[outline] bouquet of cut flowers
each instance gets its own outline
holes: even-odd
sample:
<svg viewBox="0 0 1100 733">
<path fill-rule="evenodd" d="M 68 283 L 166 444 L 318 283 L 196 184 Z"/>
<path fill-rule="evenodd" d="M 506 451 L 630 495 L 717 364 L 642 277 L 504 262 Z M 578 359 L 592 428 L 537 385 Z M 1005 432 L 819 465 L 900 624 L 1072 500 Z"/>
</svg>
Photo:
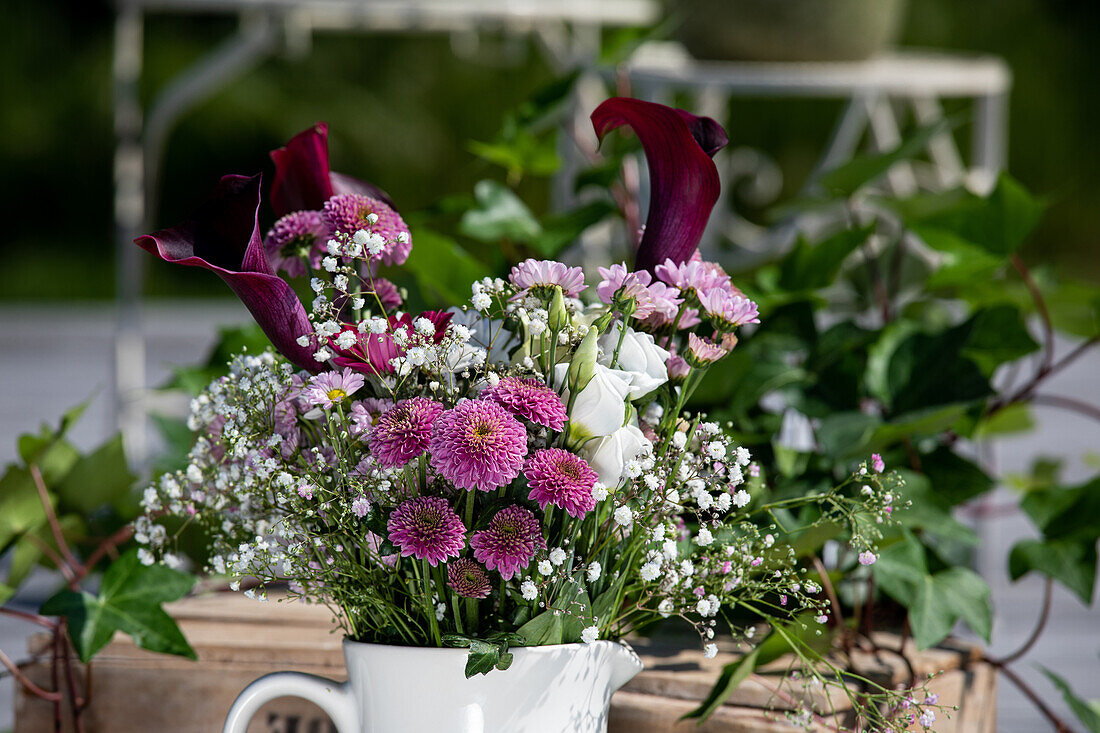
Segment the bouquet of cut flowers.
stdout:
<svg viewBox="0 0 1100 733">
<path fill-rule="evenodd" d="M 648 102 L 616 98 L 604 102 L 591 116 L 599 137 L 624 124 L 637 133 L 650 165 L 653 199 L 632 268 L 623 262 L 588 273 L 559 261 L 529 259 L 513 266 L 507 277 L 472 282 L 470 301 L 440 311 L 404 312 L 402 292 L 379 273 L 406 262 L 415 241 L 388 197 L 374 186 L 329 171 L 325 127 L 305 131 L 273 154 L 277 168 L 270 199 L 280 219 L 261 237 L 259 177 L 226 176 L 194 221 L 138 239 L 138 244 L 164 260 L 213 269 L 243 299 L 275 346 L 275 351 L 237 356 L 228 375 L 213 382 L 191 404 L 190 428 L 198 434 L 186 470 L 164 475 L 146 490 L 137 532 L 145 562 L 173 559 L 175 536 L 164 527 L 166 516 L 201 525 L 211 542 L 209 569 L 262 600 L 270 584 L 285 583 L 291 595 L 328 605 L 352 640 L 397 645 L 470 647 L 467 676 L 509 666 L 511 647 L 616 639 L 663 618 L 680 617 L 697 629 L 706 655 L 715 655 L 719 621 L 740 640 L 751 638 L 760 620 L 820 630 L 828 619 L 828 602 L 770 516 L 776 507 L 815 502 L 822 522 L 840 523 L 863 564 L 874 562 L 878 527 L 902 501 L 876 456 L 837 485 L 811 497 L 766 503 L 761 466 L 720 425 L 685 408 L 706 370 L 736 347 L 738 329 L 759 322 L 757 309 L 718 264 L 700 259 L 695 246 L 718 195 L 718 176 L 710 156 L 727 140 L 714 121 Z M 308 310 L 277 271 L 308 279 L 314 297 Z"/>
</svg>

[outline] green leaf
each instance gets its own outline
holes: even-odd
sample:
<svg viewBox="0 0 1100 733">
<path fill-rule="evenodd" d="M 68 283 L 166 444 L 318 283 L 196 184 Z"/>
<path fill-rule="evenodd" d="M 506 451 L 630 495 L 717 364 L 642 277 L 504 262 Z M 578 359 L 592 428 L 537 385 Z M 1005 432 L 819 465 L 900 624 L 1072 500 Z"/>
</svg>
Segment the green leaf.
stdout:
<svg viewBox="0 0 1100 733">
<path fill-rule="evenodd" d="M 1030 491 L 1021 503 L 1021 507 L 1036 523 L 1046 538 L 1077 542 L 1096 541 L 1100 538 L 1100 523 L 1096 522 L 1096 517 L 1100 515 L 1100 475 L 1080 486 L 1060 489 Z"/>
<path fill-rule="evenodd" d="M 517 629 L 517 633 L 522 636 L 528 646 L 537 646 L 557 644 L 562 643 L 563 633 L 563 621 L 560 613 L 550 610 L 546 610 Z"/>
<path fill-rule="evenodd" d="M 16 537 L 45 523 L 46 515 L 42 502 L 29 470 L 11 464 L 0 480 L 0 548 L 4 548 Z"/>
<path fill-rule="evenodd" d="M 523 202 L 505 185 L 490 179 L 484 179 L 475 184 L 474 193 L 479 206 L 465 213 L 459 223 L 459 231 L 466 236 L 485 242 L 498 242 L 503 239 L 525 242 L 531 241 L 542 233 L 542 228 L 538 221 Z"/>
<path fill-rule="evenodd" d="M 858 156 L 822 175 L 819 182 L 826 191 L 835 196 L 849 196 L 867 184 L 876 180 L 898 162 L 913 158 L 922 153 L 933 138 L 950 130 L 953 125 L 948 121 L 942 119 L 932 124 L 922 127 L 917 130 L 897 148 L 887 153 Z"/>
<path fill-rule="evenodd" d="M 83 662 L 87 662 L 110 641 L 116 631 L 121 631 L 131 636 L 139 647 L 152 651 L 196 658 L 195 652 L 187 642 L 175 621 L 159 605 L 179 599 L 189 591 L 195 582 L 194 577 L 158 564 L 145 566 L 137 559 L 137 550 L 132 550 L 110 565 L 104 576 L 98 595 L 64 589 L 43 604 L 40 614 L 66 616 L 74 647 Z"/>
<path fill-rule="evenodd" d="M 893 412 L 902 413 L 934 406 L 978 400 L 993 393 L 987 378 L 974 362 L 960 355 L 970 334 L 970 321 L 937 334 L 914 333 L 901 341 L 891 355 L 887 371 L 887 384 L 890 391 L 890 403 Z"/>
<path fill-rule="evenodd" d="M 988 417 L 981 419 L 977 424 L 972 434 L 974 438 L 988 438 L 1028 432 L 1035 428 L 1036 424 L 1030 406 L 1025 403 L 1021 402 L 1007 405 Z"/>
<path fill-rule="evenodd" d="M 1030 336 L 1019 310 L 1011 305 L 1000 305 L 979 311 L 969 320 L 970 330 L 961 354 L 977 364 L 987 376 L 992 376 L 993 372 L 1002 364 L 1019 359 L 1039 349 L 1039 344 Z"/>
<path fill-rule="evenodd" d="M 944 540 L 974 546 L 978 544 L 979 538 L 973 530 L 955 519 L 950 510 L 950 506 L 940 502 L 930 481 L 926 476 L 900 468 L 898 472 L 905 482 L 902 492 L 904 498 L 913 502 L 911 506 L 897 514 L 897 520 L 904 527 L 921 530 L 928 535 L 933 535 Z"/>
<path fill-rule="evenodd" d="M 47 486 L 52 486 L 66 475 L 81 455 L 72 444 L 58 433 L 53 433 L 44 425 L 42 431 L 39 435 L 25 434 L 18 438 L 18 451 L 26 466 L 37 465 Z"/>
<path fill-rule="evenodd" d="M 841 459 L 863 454 L 867 443 L 881 422 L 879 417 L 862 413 L 858 411 L 832 413 L 821 420 L 815 432 L 821 449 L 824 454 L 836 459 Z"/>
<path fill-rule="evenodd" d="M 136 476 L 130 472 L 126 458 L 121 434 L 117 434 L 94 452 L 79 459 L 56 486 L 61 508 L 88 514 L 106 504 L 111 504 L 122 499 L 130 490 L 136 480 Z"/>
<path fill-rule="evenodd" d="M 497 646 L 484 641 L 473 639 L 470 643 L 470 649 L 465 667 L 465 676 L 467 680 L 477 674 L 487 674 L 494 669 L 500 660 L 500 653 Z"/>
<path fill-rule="evenodd" d="M 526 175 L 547 176 L 554 174 L 560 168 L 561 164 L 554 135 L 537 135 L 525 130 L 515 130 L 511 137 L 502 137 L 492 142 L 468 141 L 467 149 L 476 156 L 486 161 L 500 166 L 506 169 L 510 179 L 517 179 Z"/>
<path fill-rule="evenodd" d="M 975 279 L 990 278 L 1007 263 L 1006 257 L 992 255 L 986 250 L 960 237 L 953 232 L 919 224 L 913 231 L 927 245 L 942 255 L 942 261 L 926 282 L 926 287 L 932 290 L 951 288 L 965 288 L 973 283 Z"/>
<path fill-rule="evenodd" d="M 863 452 L 883 451 L 907 439 L 913 440 L 928 435 L 938 435 L 954 425 L 967 412 L 967 405 L 955 404 L 911 411 L 898 416 L 878 426 L 868 440 Z"/>
<path fill-rule="evenodd" d="M 876 585 L 885 593 L 904 606 L 911 606 L 915 601 L 920 587 L 928 573 L 925 549 L 912 533 L 902 528 L 900 532 L 900 539 L 889 545 L 882 545 L 876 562 L 871 566 Z"/>
<path fill-rule="evenodd" d="M 1078 720 L 1091 733 L 1100 733 L 1100 701 L 1086 701 L 1077 696 L 1065 680 L 1050 670 L 1044 667 L 1039 667 L 1058 689 L 1062 693 L 1063 699 Z"/>
<path fill-rule="evenodd" d="M 4 583 L 0 583 L 0 605 L 2 605 L 12 598 L 16 592 L 17 589 Z"/>
<path fill-rule="evenodd" d="M 1007 174 L 1002 173 L 995 187 L 986 198 L 971 196 L 960 199 L 955 205 L 923 218 L 919 223 L 926 227 L 950 232 L 960 239 L 974 244 L 994 255 L 1006 256 L 1016 252 L 1042 218 L 1045 204 L 1031 196 L 1024 187 Z"/>
<path fill-rule="evenodd" d="M 865 242 L 874 230 L 874 225 L 841 231 L 814 245 L 800 238 L 795 248 L 782 262 L 780 268 L 779 286 L 784 290 L 793 291 L 814 290 L 826 287 L 833 283 L 845 259 L 858 247 Z"/>
<path fill-rule="evenodd" d="M 1011 549 L 1008 560 L 1009 574 L 1013 581 L 1033 571 L 1057 581 L 1079 597 L 1085 605 L 1091 605 L 1097 571 L 1097 554 L 1095 541 L 1077 542 L 1027 539 L 1019 542 Z"/>
<path fill-rule="evenodd" d="M 940 506 L 949 507 L 963 503 L 993 489 L 995 483 L 983 470 L 974 463 L 945 447 L 938 447 L 935 451 L 921 456 L 921 466 L 930 483 L 930 494 Z"/>
<path fill-rule="evenodd" d="M 963 620 L 976 633 L 988 642 L 990 634 L 992 621 L 992 611 L 989 588 L 977 574 L 966 568 L 952 567 L 930 576 L 925 575 L 919 584 L 914 602 L 910 607 L 910 621 L 916 643 L 920 649 L 926 649 L 939 643 L 948 636 L 958 620 Z"/>
<path fill-rule="evenodd" d="M 470 297 L 470 283 L 488 276 L 490 272 L 484 263 L 479 261 L 452 239 L 427 229 L 416 227 L 411 235 L 415 245 L 404 268 L 414 275 L 425 294 L 433 294 L 440 303 L 464 303 Z"/>
</svg>

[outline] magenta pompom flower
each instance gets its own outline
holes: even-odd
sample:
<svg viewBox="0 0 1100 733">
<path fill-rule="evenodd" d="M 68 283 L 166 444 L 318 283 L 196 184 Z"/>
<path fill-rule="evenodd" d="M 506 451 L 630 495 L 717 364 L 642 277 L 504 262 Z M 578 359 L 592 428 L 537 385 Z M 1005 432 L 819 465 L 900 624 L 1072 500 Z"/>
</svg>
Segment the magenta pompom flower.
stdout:
<svg viewBox="0 0 1100 733">
<path fill-rule="evenodd" d="M 559 395 L 541 381 L 535 378 L 504 377 L 494 386 L 488 387 L 480 397 L 498 403 L 512 414 L 556 431 L 561 431 L 567 419 L 567 411 Z"/>
<path fill-rule="evenodd" d="M 406 261 L 412 246 L 408 227 L 398 213 L 384 202 L 362 194 L 344 193 L 329 198 L 323 206 L 322 217 L 329 237 L 339 234 L 351 236 L 361 229 L 379 235 L 385 243 L 377 258 L 387 265 L 401 265 Z M 368 219 L 372 213 L 378 217 L 372 225 Z"/>
<path fill-rule="evenodd" d="M 557 261 L 528 259 L 512 268 L 509 279 L 520 290 L 533 290 L 537 292 L 548 292 L 555 286 L 560 286 L 565 297 L 575 297 L 585 289 L 583 269 L 579 267 L 569 267 Z"/>
<path fill-rule="evenodd" d="M 306 274 L 306 261 L 318 259 L 320 237 L 326 231 L 319 211 L 296 211 L 280 218 L 268 232 L 264 240 L 264 246 L 270 263 L 274 269 L 285 271 L 290 277 L 298 277 Z"/>
<path fill-rule="evenodd" d="M 581 458 L 566 450 L 558 448 L 537 450 L 527 461 L 524 467 L 524 474 L 527 479 L 530 490 L 529 498 L 538 503 L 541 510 L 550 504 L 563 509 L 573 517 L 581 517 L 594 508 L 596 503 L 592 490 L 598 479 L 598 474 Z"/>
<path fill-rule="evenodd" d="M 342 372 L 335 371 L 327 372 L 311 377 L 307 387 L 303 390 L 303 395 L 312 405 L 319 406 L 327 410 L 331 408 L 353 394 L 365 384 L 363 376 L 348 368 L 344 368 Z"/>
<path fill-rule="evenodd" d="M 414 397 L 400 402 L 379 416 L 370 434 L 369 441 L 372 454 L 384 468 L 398 468 L 424 453 L 430 442 L 435 421 L 445 409 L 442 404 L 424 397 Z"/>
<path fill-rule="evenodd" d="M 448 584 L 460 597 L 480 599 L 488 596 L 491 588 L 488 576 L 482 567 L 476 562 L 468 558 L 460 558 L 447 563 L 448 579 Z"/>
<path fill-rule="evenodd" d="M 545 543 L 539 522 L 531 510 L 518 505 L 512 505 L 499 511 L 490 521 L 486 529 L 474 533 L 470 540 L 476 559 L 491 570 L 498 570 L 504 580 L 508 580 L 529 565 L 537 550 L 545 548 Z"/>
<path fill-rule="evenodd" d="M 446 500 L 440 497 L 420 496 L 406 501 L 396 508 L 390 516 L 387 526 L 390 541 L 400 549 L 402 557 L 413 556 L 434 566 L 450 557 L 458 557 L 464 548 L 465 526 Z"/>
<path fill-rule="evenodd" d="M 479 399 L 465 401 L 440 415 L 436 421 L 430 445 L 431 465 L 439 474 L 459 488 L 489 491 L 509 483 L 520 473 L 527 450 L 527 434 L 523 425 L 504 408 L 492 401 Z"/>
</svg>

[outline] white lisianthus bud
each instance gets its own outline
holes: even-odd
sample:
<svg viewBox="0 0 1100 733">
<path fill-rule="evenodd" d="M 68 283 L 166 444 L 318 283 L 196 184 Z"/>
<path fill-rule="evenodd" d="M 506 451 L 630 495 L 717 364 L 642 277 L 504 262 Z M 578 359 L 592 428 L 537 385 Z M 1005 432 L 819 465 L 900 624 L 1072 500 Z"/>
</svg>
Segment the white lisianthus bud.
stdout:
<svg viewBox="0 0 1100 733">
<path fill-rule="evenodd" d="M 550 328 L 556 331 L 560 331 L 564 329 L 569 325 L 570 319 L 569 313 L 565 305 L 563 292 L 561 286 L 554 286 L 554 291 L 549 308 L 548 319 L 548 324 Z"/>
<path fill-rule="evenodd" d="M 569 416 L 570 420 L 570 437 L 575 440 L 609 435 L 620 429 L 626 421 L 626 401 L 630 391 L 629 376 L 626 372 L 610 369 L 600 364 L 593 364 L 586 385 L 572 400 Z M 555 382 L 565 381 L 567 374 L 571 383 L 576 362 L 572 365 L 560 364 L 555 367 Z M 567 388 L 562 396 L 563 402 L 570 405 L 570 392 Z"/>
<path fill-rule="evenodd" d="M 594 368 L 596 363 L 598 350 L 598 329 L 592 327 L 587 333 L 575 351 L 568 367 L 568 388 L 583 391 L 588 385 L 594 374 Z"/>
</svg>

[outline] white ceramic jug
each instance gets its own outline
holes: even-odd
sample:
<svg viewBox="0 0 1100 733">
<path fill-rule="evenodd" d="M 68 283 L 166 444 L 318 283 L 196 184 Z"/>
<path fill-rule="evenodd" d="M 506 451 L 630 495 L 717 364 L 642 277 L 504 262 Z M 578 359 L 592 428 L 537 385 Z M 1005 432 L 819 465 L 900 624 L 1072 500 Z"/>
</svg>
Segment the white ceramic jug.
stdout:
<svg viewBox="0 0 1100 733">
<path fill-rule="evenodd" d="M 278 697 L 297 696 L 319 705 L 329 716 L 340 733 L 600 733 L 606 731 L 611 694 L 642 670 L 642 662 L 627 644 L 607 641 L 510 649 L 514 657 L 509 669 L 465 679 L 464 672 L 468 650 L 462 649 L 389 646 L 345 641 L 343 646 L 348 676 L 346 684 L 303 673 L 277 672 L 256 680 L 239 695 L 227 718 L 223 733 L 245 733 L 251 718 L 263 704 Z"/>
</svg>

